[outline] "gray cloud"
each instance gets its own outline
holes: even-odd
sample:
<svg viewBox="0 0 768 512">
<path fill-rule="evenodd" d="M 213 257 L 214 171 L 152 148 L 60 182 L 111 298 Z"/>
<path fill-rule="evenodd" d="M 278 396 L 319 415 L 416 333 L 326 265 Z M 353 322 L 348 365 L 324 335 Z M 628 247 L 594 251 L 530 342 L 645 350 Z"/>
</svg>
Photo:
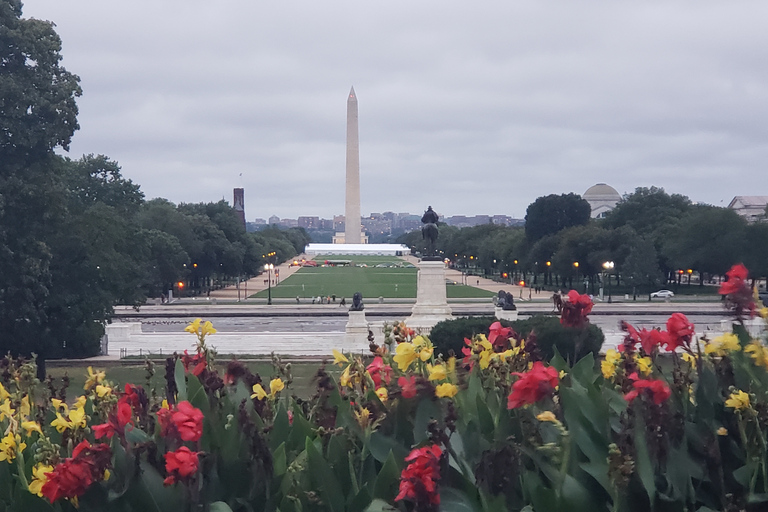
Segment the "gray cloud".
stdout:
<svg viewBox="0 0 768 512">
<path fill-rule="evenodd" d="M 354 84 L 360 103 L 362 212 L 386 210 L 420 212 L 428 203 L 444 214 L 496 213 L 522 217 L 528 204 L 541 194 L 583 191 L 596 182 L 607 182 L 623 193 L 651 184 L 713 204 L 727 203 L 736 194 L 768 194 L 762 166 L 768 158 L 768 35 L 764 28 L 768 5 L 763 2 L 566 2 L 370 2 L 148 1 L 122 2 L 28 0 L 24 15 L 53 20 L 63 40 L 64 66 L 81 77 L 84 94 L 79 102 L 81 130 L 74 137 L 71 154 L 104 153 L 121 163 L 125 175 L 140 184 L 148 197 L 161 196 L 176 202 L 231 200 L 232 187 L 245 186 L 247 217 L 342 214 L 346 93 Z"/>
</svg>

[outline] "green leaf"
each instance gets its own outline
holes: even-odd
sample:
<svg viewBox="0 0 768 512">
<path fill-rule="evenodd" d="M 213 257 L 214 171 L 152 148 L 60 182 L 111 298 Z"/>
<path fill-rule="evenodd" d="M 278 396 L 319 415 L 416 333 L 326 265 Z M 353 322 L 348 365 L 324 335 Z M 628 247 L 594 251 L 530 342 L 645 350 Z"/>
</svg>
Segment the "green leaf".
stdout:
<svg viewBox="0 0 768 512">
<path fill-rule="evenodd" d="M 481 432 L 486 439 L 490 442 L 492 442 L 494 438 L 495 424 L 493 417 L 486 403 L 485 399 L 481 396 L 477 396 L 476 403 L 479 424 Z"/>
<path fill-rule="evenodd" d="M 380 499 L 374 499 L 371 503 L 365 510 L 364 512 L 389 512 L 396 511 L 397 508 L 384 501 Z"/>
<path fill-rule="evenodd" d="M 344 511 L 344 495 L 340 485 L 332 469 L 311 440 L 307 437 L 305 447 L 309 468 L 310 476 L 316 488 L 318 488 L 325 504 L 332 512 L 340 512 Z"/>
<path fill-rule="evenodd" d="M 646 443 L 645 428 L 645 424 L 642 418 L 642 415 L 638 414 L 635 429 L 636 468 L 641 482 L 649 498 L 652 509 L 655 502 L 656 489 L 654 477 L 654 469 Z"/>
<path fill-rule="evenodd" d="M 397 460 L 402 460 L 408 455 L 408 449 L 403 446 L 397 439 L 387 436 L 377 431 L 371 434 L 368 444 L 368 448 L 375 459 L 383 464 L 389 456 L 390 452 L 393 452 Z"/>
<path fill-rule="evenodd" d="M 440 496 L 440 510 L 447 512 L 473 512 L 481 509 L 479 504 L 474 502 L 464 493 L 454 488 L 446 487 L 441 489 Z"/>
<path fill-rule="evenodd" d="M 285 444 L 286 443 L 282 443 L 273 453 L 273 460 L 274 476 L 281 476 L 285 474 L 287 469 L 287 462 Z"/>
<path fill-rule="evenodd" d="M 232 512 L 232 510 L 228 504 L 222 501 L 218 501 L 211 503 L 208 510 L 211 512 Z"/>
<path fill-rule="evenodd" d="M 184 365 L 183 364 L 181 359 L 177 359 L 174 373 L 175 381 L 177 388 L 177 403 L 183 401 L 187 400 L 187 389 Z"/>
<path fill-rule="evenodd" d="M 373 498 L 389 499 L 393 499 L 397 494 L 401 472 L 394 454 L 390 451 L 389 455 L 378 474 L 374 485 L 373 494 Z"/>
<path fill-rule="evenodd" d="M 413 431 L 414 443 L 419 444 L 428 439 L 428 432 L 427 428 L 431 420 L 434 419 L 440 421 L 443 415 L 438 401 L 422 399 L 418 404 L 416 414 L 414 421 Z"/>
</svg>

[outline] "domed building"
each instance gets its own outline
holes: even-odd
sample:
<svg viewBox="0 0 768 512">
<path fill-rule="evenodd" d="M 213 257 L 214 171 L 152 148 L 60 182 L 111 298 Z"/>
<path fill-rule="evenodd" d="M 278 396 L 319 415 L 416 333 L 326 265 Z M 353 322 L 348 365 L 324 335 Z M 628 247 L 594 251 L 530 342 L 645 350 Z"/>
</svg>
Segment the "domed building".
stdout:
<svg viewBox="0 0 768 512">
<path fill-rule="evenodd" d="M 612 187 L 604 183 L 599 183 L 586 190 L 582 197 L 585 200 L 591 205 L 591 218 L 603 218 L 608 212 L 612 210 L 621 199 L 621 195 Z"/>
</svg>

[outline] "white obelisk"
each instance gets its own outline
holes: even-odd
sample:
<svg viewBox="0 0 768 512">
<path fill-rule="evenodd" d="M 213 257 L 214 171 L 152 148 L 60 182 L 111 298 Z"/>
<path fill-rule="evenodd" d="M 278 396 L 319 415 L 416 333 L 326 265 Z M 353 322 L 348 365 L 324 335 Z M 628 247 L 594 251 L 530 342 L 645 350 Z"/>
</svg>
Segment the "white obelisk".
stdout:
<svg viewBox="0 0 768 512">
<path fill-rule="evenodd" d="M 363 243 L 361 235 L 360 179 L 359 174 L 359 146 L 358 123 L 358 105 L 354 89 L 352 86 L 347 103 L 347 141 L 346 164 L 346 187 L 345 210 L 345 244 L 358 244 Z"/>
</svg>

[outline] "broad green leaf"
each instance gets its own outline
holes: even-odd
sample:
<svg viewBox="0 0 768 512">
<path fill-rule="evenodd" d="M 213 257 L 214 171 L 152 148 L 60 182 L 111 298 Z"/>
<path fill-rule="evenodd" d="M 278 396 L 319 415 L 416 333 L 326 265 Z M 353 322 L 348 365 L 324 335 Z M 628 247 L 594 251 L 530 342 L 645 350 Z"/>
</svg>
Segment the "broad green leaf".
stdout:
<svg viewBox="0 0 768 512">
<path fill-rule="evenodd" d="M 274 476 L 280 476 L 284 475 L 287 469 L 287 461 L 286 456 L 285 443 L 283 443 L 273 452 L 273 460 Z"/>
<path fill-rule="evenodd" d="M 440 510 L 446 512 L 474 512 L 480 510 L 480 504 L 474 502 L 464 493 L 454 488 L 447 487 L 440 489 Z"/>
<path fill-rule="evenodd" d="M 397 508 L 384 501 L 380 499 L 374 499 L 368 507 L 366 508 L 364 512 L 392 512 L 397 510 Z"/>
<path fill-rule="evenodd" d="M 635 429 L 636 469 L 641 482 L 648 496 L 652 509 L 654 507 L 656 492 L 653 463 L 651 461 L 646 442 L 645 429 L 645 425 L 641 415 L 638 414 Z"/>
<path fill-rule="evenodd" d="M 208 510 L 211 512 L 232 512 L 232 510 L 226 502 L 220 501 L 215 502 L 211 503 Z"/>
<path fill-rule="evenodd" d="M 181 359 L 176 360 L 174 376 L 177 389 L 177 403 L 183 401 L 187 400 L 187 389 L 185 371 L 183 363 Z"/>
<path fill-rule="evenodd" d="M 391 451 L 376 478 L 373 493 L 373 498 L 392 499 L 397 495 L 401 471 L 394 455 Z"/>
<path fill-rule="evenodd" d="M 372 456 L 379 462 L 384 463 L 390 455 L 392 451 L 397 460 L 402 460 L 408 455 L 408 449 L 403 446 L 398 440 L 387 436 L 377 431 L 371 434 L 368 444 L 368 448 L 370 451 Z"/>
<path fill-rule="evenodd" d="M 333 512 L 342 512 L 345 510 L 344 503 L 344 495 L 340 485 L 333 471 L 316 446 L 307 437 L 305 447 L 309 468 L 310 476 L 315 486 L 319 491 L 326 506 Z"/>
</svg>

